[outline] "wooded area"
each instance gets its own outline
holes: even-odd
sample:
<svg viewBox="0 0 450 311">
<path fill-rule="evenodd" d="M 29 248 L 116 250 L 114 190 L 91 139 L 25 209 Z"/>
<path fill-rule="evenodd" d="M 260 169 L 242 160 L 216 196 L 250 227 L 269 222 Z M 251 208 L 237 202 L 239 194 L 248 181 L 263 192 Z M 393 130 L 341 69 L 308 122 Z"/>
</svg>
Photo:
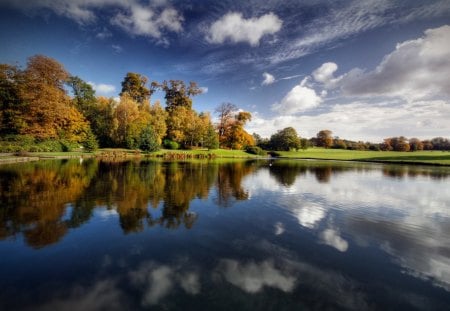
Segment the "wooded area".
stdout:
<svg viewBox="0 0 450 311">
<path fill-rule="evenodd" d="M 251 119 L 251 113 L 239 110 L 233 103 L 221 103 L 214 111 L 217 115 L 217 121 L 215 125 L 209 112 L 198 112 L 193 109 L 193 97 L 202 93 L 202 89 L 194 82 L 187 84 L 179 79 L 160 82 L 149 82 L 148 78 L 138 73 L 128 72 L 123 80 L 119 100 L 96 95 L 92 85 L 67 72 L 62 64 L 47 56 L 36 55 L 29 58 L 25 69 L 7 64 L 0 64 L 0 152 L 35 151 L 69 151 L 81 148 L 89 152 L 100 147 L 115 147 L 155 151 L 162 147 L 169 149 L 209 148 L 242 149 L 255 154 L 262 154 L 264 150 L 272 150 L 285 151 L 303 149 L 313 146 L 337 149 L 391 151 L 450 150 L 450 140 L 440 137 L 422 141 L 417 138 L 396 137 L 386 138 L 383 143 L 357 142 L 334 137 L 331 130 L 320 130 L 315 137 L 309 139 L 301 138 L 293 127 L 287 127 L 274 133 L 270 138 L 263 138 L 255 132 L 252 136 L 243 128 Z M 151 102 L 151 97 L 155 91 L 162 91 L 165 95 L 165 108 L 159 101 Z"/>
</svg>

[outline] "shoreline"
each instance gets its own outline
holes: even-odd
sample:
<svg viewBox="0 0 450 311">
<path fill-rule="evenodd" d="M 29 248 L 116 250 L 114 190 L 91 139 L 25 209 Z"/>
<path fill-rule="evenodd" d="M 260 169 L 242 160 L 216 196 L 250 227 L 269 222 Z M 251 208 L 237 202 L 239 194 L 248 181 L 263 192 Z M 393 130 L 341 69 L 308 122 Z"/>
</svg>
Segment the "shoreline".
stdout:
<svg viewBox="0 0 450 311">
<path fill-rule="evenodd" d="M 5 164 L 9 164 L 33 162 L 44 160 L 80 159 L 90 158 L 109 159 L 118 159 L 155 158 L 159 157 L 163 158 L 162 154 L 123 154 L 119 156 L 115 156 L 89 153 L 84 154 L 54 155 L 41 155 L 19 156 L 12 154 L 0 154 L 0 165 Z M 450 164 L 434 162 L 401 160 L 361 159 L 340 159 L 308 157 L 294 157 L 282 156 L 270 158 L 266 157 L 261 157 L 249 155 L 248 157 L 242 156 L 237 156 L 217 155 L 216 158 L 252 159 L 267 160 L 295 160 L 318 161 L 356 162 L 363 163 L 390 164 L 419 166 L 450 167 Z M 184 158 L 178 160 L 193 160 L 193 158 Z M 209 158 L 201 158 L 205 160 Z"/>
</svg>

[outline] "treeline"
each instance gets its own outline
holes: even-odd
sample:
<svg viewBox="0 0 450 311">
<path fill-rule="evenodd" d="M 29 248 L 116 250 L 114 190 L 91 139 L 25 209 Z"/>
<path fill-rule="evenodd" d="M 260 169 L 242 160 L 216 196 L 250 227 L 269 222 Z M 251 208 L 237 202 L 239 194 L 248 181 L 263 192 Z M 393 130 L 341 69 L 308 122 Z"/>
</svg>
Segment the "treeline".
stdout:
<svg viewBox="0 0 450 311">
<path fill-rule="evenodd" d="M 252 118 L 249 112 L 237 112 L 238 108 L 230 104 L 223 104 L 216 109 L 220 116 L 220 123 L 214 126 L 209 112 L 197 112 L 192 107 L 192 98 L 203 92 L 194 81 L 187 84 L 180 80 L 174 80 L 150 83 L 146 77 L 137 73 L 127 73 L 123 80 L 119 100 L 97 96 L 92 86 L 76 76 L 70 75 L 59 62 L 46 56 L 38 55 L 29 58 L 25 69 L 6 64 L 0 64 L 0 151 L 69 151 L 81 147 L 90 151 L 102 147 L 119 147 L 149 151 L 156 151 L 162 146 L 171 149 L 200 147 L 214 149 L 221 147 L 239 149 L 254 144 L 253 137 L 244 130 L 244 124 Z M 162 91 L 165 95 L 165 108 L 157 101 L 151 103 L 150 98 L 155 91 Z"/>
<path fill-rule="evenodd" d="M 278 131 L 269 138 L 271 139 L 263 138 L 255 133 L 253 134 L 258 150 L 253 147 L 249 150 L 256 151 L 264 150 L 283 151 L 305 149 L 312 147 L 319 147 L 335 149 L 354 150 L 389 151 L 402 151 L 406 152 L 410 151 L 433 150 L 450 150 L 450 140 L 442 137 L 437 137 L 430 140 L 421 140 L 417 138 L 407 138 L 403 136 L 387 138 L 381 143 L 377 143 L 358 141 L 354 141 L 333 137 L 331 130 L 322 130 L 317 133 L 316 136 L 309 139 L 304 138 L 300 138 L 295 129 L 291 127 L 286 128 Z"/>
</svg>

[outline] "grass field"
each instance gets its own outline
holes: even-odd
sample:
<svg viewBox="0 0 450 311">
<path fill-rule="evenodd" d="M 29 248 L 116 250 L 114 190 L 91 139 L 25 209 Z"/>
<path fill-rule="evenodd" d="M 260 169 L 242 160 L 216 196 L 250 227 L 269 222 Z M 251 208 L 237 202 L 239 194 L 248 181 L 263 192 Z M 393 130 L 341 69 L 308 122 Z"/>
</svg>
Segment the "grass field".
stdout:
<svg viewBox="0 0 450 311">
<path fill-rule="evenodd" d="M 334 149 L 310 148 L 310 149 L 294 152 L 293 151 L 287 152 L 278 152 L 281 156 L 286 158 L 309 159 L 341 160 L 348 161 L 357 161 L 380 162 L 394 163 L 417 164 L 449 165 L 450 165 L 450 151 L 428 151 L 406 152 L 402 152 L 362 151 L 358 151 Z"/>
</svg>

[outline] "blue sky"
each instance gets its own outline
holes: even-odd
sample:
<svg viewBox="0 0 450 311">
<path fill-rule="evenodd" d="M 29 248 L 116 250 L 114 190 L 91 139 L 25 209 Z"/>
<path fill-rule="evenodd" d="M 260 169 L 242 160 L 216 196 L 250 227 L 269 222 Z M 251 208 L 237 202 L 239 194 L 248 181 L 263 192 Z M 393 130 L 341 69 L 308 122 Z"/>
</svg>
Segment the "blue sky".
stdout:
<svg viewBox="0 0 450 311">
<path fill-rule="evenodd" d="M 113 0 L 0 0 L 0 62 L 24 65 L 28 56 L 43 54 L 54 58 L 63 63 L 69 72 L 94 85 L 98 95 L 116 97 L 120 91 L 120 84 L 127 72 L 137 72 L 157 81 L 176 79 L 195 81 L 205 89 L 205 93 L 194 98 L 194 108 L 198 111 L 213 111 L 221 102 L 230 102 L 254 115 L 246 130 L 267 137 L 286 126 L 293 126 L 302 137 L 313 137 L 319 130 L 328 129 L 341 138 L 379 142 L 385 137 L 404 135 L 408 137 L 430 138 L 438 136 L 450 137 L 450 0 L 357 0 L 336 1 L 314 0 L 219 1 Z M 162 100 L 163 94 L 156 93 L 151 100 Z"/>
</svg>

